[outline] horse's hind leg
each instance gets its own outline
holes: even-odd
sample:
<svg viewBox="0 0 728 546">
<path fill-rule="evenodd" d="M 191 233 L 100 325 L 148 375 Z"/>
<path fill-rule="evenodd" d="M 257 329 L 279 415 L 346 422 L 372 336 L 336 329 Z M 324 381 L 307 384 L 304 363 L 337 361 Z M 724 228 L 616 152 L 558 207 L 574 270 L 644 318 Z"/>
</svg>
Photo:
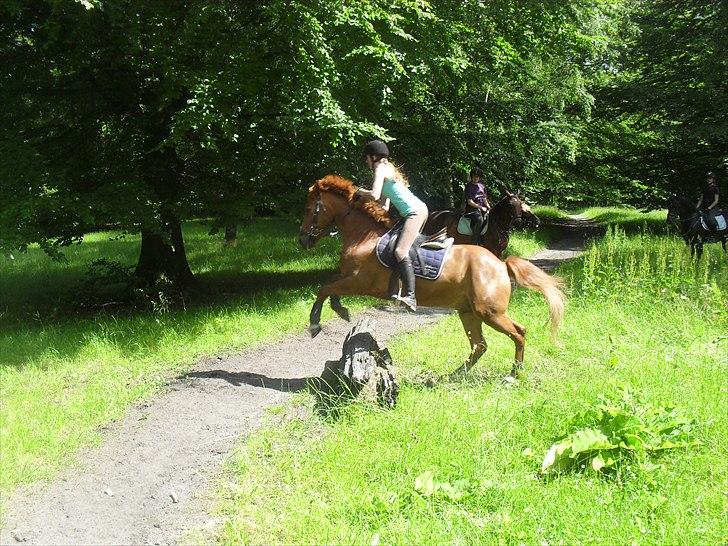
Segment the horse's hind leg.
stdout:
<svg viewBox="0 0 728 546">
<path fill-rule="evenodd" d="M 515 345 L 515 355 L 514 364 L 510 374 L 512 377 L 517 378 L 523 367 L 523 363 L 525 344 L 525 337 L 526 333 L 525 328 L 515 322 L 505 313 L 494 315 L 487 315 L 483 316 L 483 321 L 496 330 L 505 334 L 512 339 Z"/>
<path fill-rule="evenodd" d="M 454 375 L 463 374 L 469 371 L 487 350 L 487 344 L 483 338 L 482 329 L 482 321 L 476 314 L 471 311 L 460 311 L 459 315 L 465 331 L 470 343 L 471 352 L 466 362 L 452 373 Z"/>
</svg>

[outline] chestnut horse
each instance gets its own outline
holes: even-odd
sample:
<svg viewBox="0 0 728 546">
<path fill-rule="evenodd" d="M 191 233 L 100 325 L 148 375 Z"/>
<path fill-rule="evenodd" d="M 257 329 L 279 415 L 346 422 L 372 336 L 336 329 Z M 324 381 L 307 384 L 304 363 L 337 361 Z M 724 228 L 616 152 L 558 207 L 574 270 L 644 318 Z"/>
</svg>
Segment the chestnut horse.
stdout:
<svg viewBox="0 0 728 546">
<path fill-rule="evenodd" d="M 510 337 L 515 345 L 515 358 L 511 375 L 515 377 L 522 366 L 525 346 L 525 329 L 506 314 L 511 294 L 511 279 L 521 286 L 540 291 L 546 298 L 550 311 L 552 340 L 556 338 L 556 332 L 564 314 L 564 296 L 560 289 L 561 281 L 547 274 L 526 260 L 511 256 L 504 262 L 495 257 L 489 250 L 471 245 L 454 245 L 449 250 L 449 255 L 437 280 L 416 279 L 417 304 L 424 306 L 443 307 L 457 310 L 470 343 L 470 356 L 456 372 L 467 372 L 488 349 L 482 333 L 482 322 Z M 313 337 L 321 331 L 320 318 L 323 305 L 327 297 L 331 297 L 331 306 L 338 315 L 348 320 L 348 311 L 341 305 L 339 297 L 343 295 L 364 295 L 387 299 L 391 271 L 380 264 L 375 254 L 376 241 L 392 226 L 386 211 L 377 202 L 356 200 L 354 196 L 356 188 L 351 181 L 335 175 L 329 175 L 317 181 L 310 189 L 304 218 L 298 235 L 302 248 L 309 249 L 336 224 L 343 240 L 340 261 L 340 275 L 320 289 L 310 315 L 310 331 Z"/>
<path fill-rule="evenodd" d="M 527 204 L 515 193 L 505 190 L 505 195 L 491 209 L 489 213 L 489 226 L 485 234 L 481 236 L 480 245 L 489 250 L 499 258 L 508 244 L 510 232 L 524 223 L 530 223 L 536 227 L 540 226 L 540 221 Z M 432 211 L 422 231 L 427 235 L 438 233 L 441 229 L 446 228 L 448 237 L 453 237 L 455 244 L 472 244 L 471 236 L 459 233 L 457 229 L 458 223 L 463 213 L 457 210 Z"/>
</svg>

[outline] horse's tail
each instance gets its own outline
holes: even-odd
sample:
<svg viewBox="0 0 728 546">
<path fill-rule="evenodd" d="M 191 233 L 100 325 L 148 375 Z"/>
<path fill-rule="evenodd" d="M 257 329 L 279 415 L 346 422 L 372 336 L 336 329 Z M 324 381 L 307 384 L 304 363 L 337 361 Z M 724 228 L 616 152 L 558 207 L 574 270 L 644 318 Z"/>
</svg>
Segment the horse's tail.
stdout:
<svg viewBox="0 0 728 546">
<path fill-rule="evenodd" d="M 509 276 L 520 286 L 541 292 L 548 302 L 550 314 L 551 338 L 555 343 L 557 339 L 557 331 L 564 315 L 565 296 L 561 289 L 564 283 L 561 278 L 551 276 L 530 262 L 514 256 L 509 256 L 505 261 Z"/>
</svg>

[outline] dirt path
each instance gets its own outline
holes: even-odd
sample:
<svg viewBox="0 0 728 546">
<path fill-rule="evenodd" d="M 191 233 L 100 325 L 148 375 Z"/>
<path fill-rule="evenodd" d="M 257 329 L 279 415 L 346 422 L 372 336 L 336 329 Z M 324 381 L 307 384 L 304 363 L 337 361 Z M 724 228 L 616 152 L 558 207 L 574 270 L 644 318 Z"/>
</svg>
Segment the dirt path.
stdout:
<svg viewBox="0 0 728 546">
<path fill-rule="evenodd" d="M 326 361 L 340 358 L 342 341 L 352 325 L 337 319 L 324 325 L 324 331 L 313 340 L 303 331 L 275 344 L 224 357 L 212 357 L 202 361 L 189 373 L 170 384 L 168 390 L 149 402 L 132 408 L 126 418 L 109 426 L 100 447 L 80 454 L 78 458 L 82 462 L 64 472 L 53 482 L 20 489 L 9 502 L 0 540 L 3 544 L 172 544 L 189 529 L 197 529 L 214 523 L 208 513 L 209 505 L 215 501 L 213 486 L 226 456 L 241 439 L 259 427 L 268 407 L 287 401 L 293 392 L 304 388 L 307 378 L 320 376 Z M 434 324 L 447 313 L 436 310 L 425 310 L 415 315 L 372 308 L 352 319 L 369 316 L 376 321 L 376 337 L 381 344 L 393 335 Z M 563 235 L 548 249 L 532 257 L 535 263 L 549 269 L 562 260 L 575 256 L 583 247 L 588 225 L 577 220 L 563 224 Z"/>
</svg>

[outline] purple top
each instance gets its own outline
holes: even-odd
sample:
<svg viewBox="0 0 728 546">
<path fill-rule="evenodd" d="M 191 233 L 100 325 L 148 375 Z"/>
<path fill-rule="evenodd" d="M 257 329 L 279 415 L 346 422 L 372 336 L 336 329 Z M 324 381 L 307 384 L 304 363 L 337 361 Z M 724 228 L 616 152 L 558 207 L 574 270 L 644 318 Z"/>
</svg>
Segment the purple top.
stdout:
<svg viewBox="0 0 728 546">
<path fill-rule="evenodd" d="M 480 206 L 487 206 L 487 196 L 484 184 L 482 182 L 474 183 L 469 181 L 465 187 L 464 196 L 466 200 L 470 199 L 476 203 Z"/>
</svg>

